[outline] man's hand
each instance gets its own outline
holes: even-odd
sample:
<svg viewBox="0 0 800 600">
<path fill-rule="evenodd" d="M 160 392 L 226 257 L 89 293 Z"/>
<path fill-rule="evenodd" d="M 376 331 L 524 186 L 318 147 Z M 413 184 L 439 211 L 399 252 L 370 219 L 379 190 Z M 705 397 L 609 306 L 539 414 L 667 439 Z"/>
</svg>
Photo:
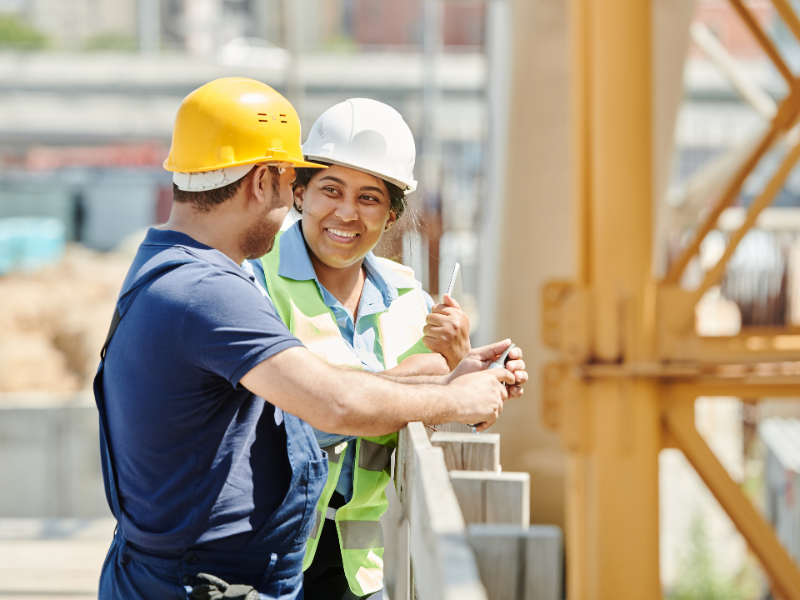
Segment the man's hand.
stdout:
<svg viewBox="0 0 800 600">
<path fill-rule="evenodd" d="M 434 305 L 426 320 L 426 325 L 423 329 L 423 343 L 429 349 L 444 356 L 451 372 L 471 349 L 469 338 L 470 327 L 469 318 L 454 299 L 445 293 L 443 303 Z"/>
<path fill-rule="evenodd" d="M 485 370 L 502 354 L 511 343 L 511 340 L 508 339 L 488 345 L 473 349 L 469 351 L 449 376 L 450 381 L 464 375 Z M 509 352 L 509 358 L 505 368 L 514 375 L 515 381 L 513 385 L 508 386 L 508 397 L 517 398 L 521 396 L 523 392 L 522 385 L 528 380 L 528 376 L 523 359 L 522 348 L 516 347 Z"/>
<path fill-rule="evenodd" d="M 199 583 L 193 587 L 190 598 L 193 600 L 259 600 L 259 594 L 253 587 L 244 585 L 231 585 L 217 577 L 205 573 L 201 573 L 196 576 L 195 580 Z"/>
<path fill-rule="evenodd" d="M 476 427 L 476 431 L 483 431 L 492 425 L 498 418 L 508 394 L 505 384 L 514 384 L 514 375 L 505 369 L 493 369 L 481 372 L 467 374 L 453 380 L 447 387 L 457 394 L 459 407 L 458 414 L 454 416 L 453 421 L 465 424 L 480 423 Z"/>
</svg>

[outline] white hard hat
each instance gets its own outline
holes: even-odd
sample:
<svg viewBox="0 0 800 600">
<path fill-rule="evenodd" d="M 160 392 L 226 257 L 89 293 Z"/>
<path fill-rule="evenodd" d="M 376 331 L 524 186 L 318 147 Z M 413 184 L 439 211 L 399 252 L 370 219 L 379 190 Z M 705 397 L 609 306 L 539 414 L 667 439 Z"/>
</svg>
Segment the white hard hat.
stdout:
<svg viewBox="0 0 800 600">
<path fill-rule="evenodd" d="M 323 113 L 316 121 L 303 147 L 303 153 L 307 160 L 345 166 L 374 175 L 396 185 L 406 192 L 415 191 L 417 183 L 412 176 L 416 153 L 413 135 L 399 112 L 385 104 L 371 99 L 354 98 L 335 105 Z"/>
</svg>

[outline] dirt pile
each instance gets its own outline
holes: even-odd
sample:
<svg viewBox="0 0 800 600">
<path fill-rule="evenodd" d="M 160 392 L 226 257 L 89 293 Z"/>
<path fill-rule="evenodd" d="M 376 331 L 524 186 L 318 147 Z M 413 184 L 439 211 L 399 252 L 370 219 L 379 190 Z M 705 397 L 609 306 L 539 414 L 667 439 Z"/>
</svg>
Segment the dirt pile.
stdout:
<svg viewBox="0 0 800 600">
<path fill-rule="evenodd" d="M 21 392 L 25 391 L 66 392 L 89 388 L 99 361 L 99 351 L 105 338 L 120 288 L 130 263 L 130 257 L 95 252 L 74 244 L 68 248 L 64 258 L 59 264 L 28 274 L 16 274 L 0 277 L 0 392 Z"/>
</svg>

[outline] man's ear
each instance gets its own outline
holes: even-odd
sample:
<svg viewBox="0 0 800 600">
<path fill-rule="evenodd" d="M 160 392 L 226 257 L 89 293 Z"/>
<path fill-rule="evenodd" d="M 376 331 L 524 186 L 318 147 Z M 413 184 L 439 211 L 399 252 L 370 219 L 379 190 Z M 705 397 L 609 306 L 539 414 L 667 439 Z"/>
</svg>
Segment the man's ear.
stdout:
<svg viewBox="0 0 800 600">
<path fill-rule="evenodd" d="M 272 186 L 271 177 L 272 177 L 268 166 L 264 165 L 258 165 L 253 170 L 252 179 L 250 183 L 250 190 L 253 196 L 257 199 L 259 203 L 266 203 L 271 202 L 270 190 Z"/>
</svg>

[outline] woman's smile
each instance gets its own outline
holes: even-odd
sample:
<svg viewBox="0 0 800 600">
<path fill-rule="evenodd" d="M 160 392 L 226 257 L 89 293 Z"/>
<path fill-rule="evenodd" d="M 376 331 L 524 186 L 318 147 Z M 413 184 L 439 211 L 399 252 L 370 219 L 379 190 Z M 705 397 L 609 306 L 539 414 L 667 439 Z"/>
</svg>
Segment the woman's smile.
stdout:
<svg viewBox="0 0 800 600">
<path fill-rule="evenodd" d="M 348 244 L 349 243 L 354 243 L 356 239 L 360 234 L 356 232 L 348 232 L 343 230 L 331 228 L 325 228 L 325 232 L 327 233 L 329 238 L 335 242 Z"/>
</svg>

